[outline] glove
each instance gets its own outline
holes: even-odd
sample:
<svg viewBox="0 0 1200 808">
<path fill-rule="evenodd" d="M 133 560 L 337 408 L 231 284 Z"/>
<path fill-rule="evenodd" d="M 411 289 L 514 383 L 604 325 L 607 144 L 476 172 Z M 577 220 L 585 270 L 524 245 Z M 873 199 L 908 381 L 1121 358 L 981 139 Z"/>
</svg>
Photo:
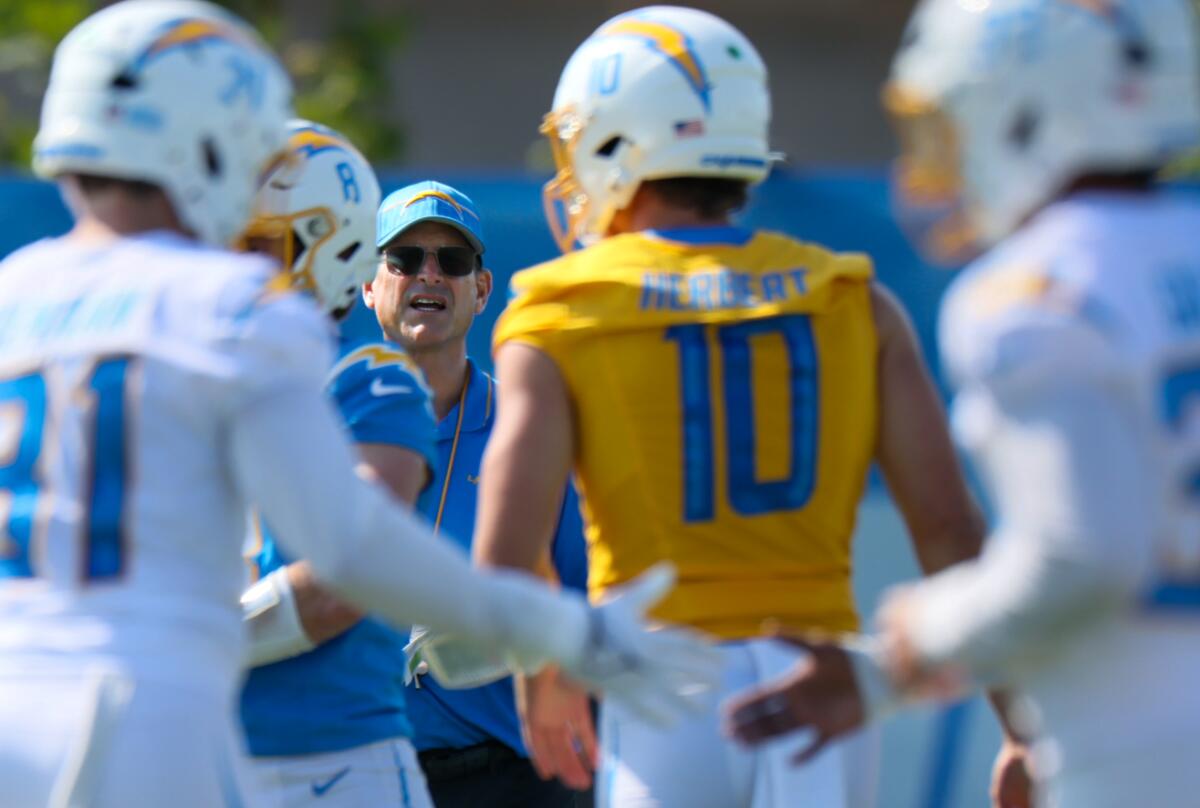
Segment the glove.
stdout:
<svg viewBox="0 0 1200 808">
<path fill-rule="evenodd" d="M 410 683 L 417 674 L 431 673 L 439 684 L 448 689 L 461 689 L 479 687 L 502 679 L 512 674 L 502 657 L 475 643 L 464 642 L 461 638 L 449 635 L 439 635 L 421 626 L 414 626 L 408 643 L 404 649 L 407 659 L 405 683 Z"/>
<path fill-rule="evenodd" d="M 724 661 L 719 650 L 694 633 L 680 629 L 648 630 L 645 620 L 646 611 L 670 592 L 675 580 L 674 568 L 667 564 L 658 564 L 627 585 L 616 590 L 610 598 L 589 610 L 586 637 L 579 658 L 560 660 L 563 671 L 571 677 L 657 726 L 668 727 L 686 714 L 703 711 L 706 692 L 720 683 Z"/>
</svg>

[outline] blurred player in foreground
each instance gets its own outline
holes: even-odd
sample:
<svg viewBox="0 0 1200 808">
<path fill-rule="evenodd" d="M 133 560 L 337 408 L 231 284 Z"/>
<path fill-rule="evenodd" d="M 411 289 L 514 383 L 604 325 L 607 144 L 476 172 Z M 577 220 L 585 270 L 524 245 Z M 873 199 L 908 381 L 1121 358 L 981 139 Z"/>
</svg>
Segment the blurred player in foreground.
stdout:
<svg viewBox="0 0 1200 808">
<path fill-rule="evenodd" d="M 851 588 L 851 536 L 869 465 L 877 459 L 903 512 L 922 568 L 934 571 L 977 554 L 984 529 L 957 466 L 941 406 L 900 305 L 873 282 L 870 261 L 863 255 L 841 255 L 777 234 L 736 228 L 730 218 L 769 169 L 767 71 L 750 41 L 720 18 L 690 8 L 654 7 L 615 17 L 584 42 L 565 66 L 545 127 L 561 171 L 546 188 L 549 211 L 565 251 L 582 241 L 587 248 L 518 274 L 494 338 L 502 407 L 484 461 L 474 555 L 481 563 L 532 568 L 545 551 L 564 482 L 574 467 L 585 506 L 590 588 L 597 599 L 663 558 L 679 566 L 680 584 L 655 615 L 703 630 L 722 642 L 725 695 L 775 675 L 795 661 L 797 654 L 761 637 L 767 620 L 794 628 L 852 631 L 859 625 Z M 714 806 L 873 805 L 875 738 L 859 737 L 797 771 L 780 749 L 755 756 L 721 738 L 715 693 L 704 716 L 664 732 L 610 700 L 602 705 L 601 735 L 606 773 L 596 780 L 600 805 Z M 561 734 L 545 743 L 567 761 L 574 752 Z"/>
<path fill-rule="evenodd" d="M 484 266 L 485 230 L 480 212 L 471 198 L 449 185 L 425 180 L 392 192 L 380 207 L 377 237 L 383 260 L 363 295 L 390 341 L 403 348 L 422 371 L 430 387 L 437 424 L 438 469 L 428 495 L 422 497 L 421 511 L 432 523 L 438 536 L 469 550 L 474 528 L 481 459 L 499 407 L 494 380 L 467 355 L 467 337 L 477 315 L 487 306 L 492 292 L 492 273 Z M 432 795 L 439 808 L 570 808 L 577 796 L 559 781 L 539 779 L 526 755 L 514 702 L 513 681 L 508 677 L 477 687 L 446 688 L 432 676 L 420 676 L 406 694 L 415 746 Z M 566 485 L 549 555 L 556 577 L 563 585 L 580 591 L 586 587 L 586 559 L 578 502 L 573 486 Z M 576 721 L 590 724 L 589 701 L 584 693 L 574 703 Z M 586 775 L 572 786 L 587 787 Z"/>
<path fill-rule="evenodd" d="M 280 806 L 326 805 L 333 806 L 431 805 L 410 739 L 403 688 L 406 636 L 352 609 L 315 582 L 308 562 L 288 562 L 269 526 L 256 523 L 249 559 L 257 584 L 242 596 L 251 630 L 253 667 L 242 692 L 241 717 L 260 787 Z M 342 135 L 304 120 L 289 124 L 288 158 L 267 177 L 259 193 L 260 208 L 271 217 L 263 243 L 282 260 L 294 287 L 309 291 L 336 322 L 347 314 L 376 267 L 375 218 L 381 195 L 372 167 Z M 357 446 L 359 475 L 383 482 L 398 500 L 412 506 L 430 481 L 437 462 L 428 393 L 409 357 L 393 345 L 372 342 L 347 346 L 328 376 L 327 390 Z"/>
<path fill-rule="evenodd" d="M 380 489 L 355 477 L 350 449 L 322 389 L 332 361 L 329 318 L 301 294 L 277 292 L 277 264 L 226 250 L 249 224 L 257 179 L 285 145 L 291 83 L 252 30 L 230 14 L 205 2 L 120 2 L 91 16 L 66 37 L 57 50 L 35 147 L 35 169 L 59 180 L 77 221 L 69 235 L 28 246 L 0 264 L 0 702 L 0 774 L 6 806 L 206 806 L 241 803 L 233 702 L 243 660 L 241 547 L 249 504 L 341 595 L 397 625 L 418 621 L 476 638 L 482 647 L 500 649 L 518 669 L 554 661 L 618 699 L 628 697 L 670 719 L 689 683 L 703 685 L 713 667 L 709 650 L 681 633 L 642 631 L 639 613 L 669 586 L 670 575 L 651 576 L 612 606 L 594 610 L 525 576 L 483 576 Z"/>
<path fill-rule="evenodd" d="M 847 647 L 820 643 L 812 661 L 779 683 L 731 704 L 730 730 L 755 744 L 802 727 L 814 729 L 817 745 L 882 713 L 898 699 L 1002 681 L 1029 695 L 1021 716 L 1040 738 L 1033 757 L 1045 805 L 1079 808 L 1195 806 L 1200 783 L 1193 750 L 1200 731 L 1200 507 L 1197 469 L 1200 462 L 1200 202 L 1154 186 L 1157 169 L 1200 142 L 1200 75 L 1195 14 L 1187 0 L 1112 2 L 997 0 L 989 4 L 931 0 L 917 8 L 884 95 L 905 143 L 899 178 L 911 195 L 956 214 L 936 227 L 937 245 L 993 245 L 949 291 L 941 316 L 941 351 L 956 387 L 953 422 L 960 440 L 977 458 L 997 507 L 998 523 L 982 557 L 891 595 L 880 611 L 881 640 Z"/>
</svg>

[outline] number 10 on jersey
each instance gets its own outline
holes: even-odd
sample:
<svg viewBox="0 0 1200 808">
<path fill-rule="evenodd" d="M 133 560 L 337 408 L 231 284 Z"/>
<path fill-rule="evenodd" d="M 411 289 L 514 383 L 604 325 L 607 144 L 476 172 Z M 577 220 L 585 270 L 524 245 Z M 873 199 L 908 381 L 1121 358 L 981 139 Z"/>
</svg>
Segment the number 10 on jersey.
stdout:
<svg viewBox="0 0 1200 808">
<path fill-rule="evenodd" d="M 669 328 L 665 336 L 679 347 L 683 434 L 683 484 L 684 518 L 687 522 L 711 521 L 715 516 L 715 462 L 709 329 L 715 329 L 720 359 L 720 392 L 724 402 L 726 475 L 729 504 L 735 512 L 746 517 L 801 508 L 810 500 L 815 482 L 818 435 L 818 361 L 811 323 L 806 315 L 791 315 L 720 326 L 682 325 Z M 780 335 L 787 349 L 789 374 L 778 382 L 787 386 L 790 400 L 790 474 L 784 479 L 761 481 L 757 480 L 756 433 L 751 338 L 762 335 Z"/>
</svg>

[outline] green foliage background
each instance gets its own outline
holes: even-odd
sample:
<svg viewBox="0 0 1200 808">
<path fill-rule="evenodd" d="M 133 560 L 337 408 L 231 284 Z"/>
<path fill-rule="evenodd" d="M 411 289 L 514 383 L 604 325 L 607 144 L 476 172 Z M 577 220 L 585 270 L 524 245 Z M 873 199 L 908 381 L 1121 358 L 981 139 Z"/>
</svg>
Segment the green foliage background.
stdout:
<svg viewBox="0 0 1200 808">
<path fill-rule="evenodd" d="M 339 129 L 375 163 L 390 163 L 402 159 L 405 144 L 404 129 L 387 114 L 389 65 L 402 48 L 412 23 L 401 11 L 382 12 L 360 0 L 340 0 L 326 4 L 328 23 L 319 38 L 298 37 L 291 28 L 286 0 L 215 0 L 239 14 L 258 28 L 284 61 L 296 84 L 296 108 L 299 115 Z M 0 80 L 7 89 L 0 97 L 0 166 L 26 171 L 30 163 L 31 141 L 36 131 L 38 103 L 45 86 L 55 45 L 73 26 L 106 3 L 101 0 L 4 0 L 0 5 Z"/>
</svg>

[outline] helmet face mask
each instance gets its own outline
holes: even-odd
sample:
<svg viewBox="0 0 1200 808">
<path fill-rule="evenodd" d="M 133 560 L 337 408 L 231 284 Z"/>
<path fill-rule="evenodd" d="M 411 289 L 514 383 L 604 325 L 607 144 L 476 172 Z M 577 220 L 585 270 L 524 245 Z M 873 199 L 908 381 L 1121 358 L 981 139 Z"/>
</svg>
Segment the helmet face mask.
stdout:
<svg viewBox="0 0 1200 808">
<path fill-rule="evenodd" d="M 756 183 L 766 178 L 771 163 L 766 140 L 770 111 L 765 67 L 751 43 L 737 30 L 713 14 L 686 8 L 655 6 L 619 15 L 601 26 L 575 51 L 562 72 L 551 111 L 544 117 L 541 132 L 549 139 L 558 174 L 544 187 L 544 207 L 556 240 L 565 252 L 578 242 L 587 245 L 607 235 L 615 214 L 630 204 L 642 181 L 672 177 L 720 177 Z"/>
<path fill-rule="evenodd" d="M 281 261 L 292 287 L 311 293 L 328 313 L 347 311 L 355 302 L 361 285 L 373 279 L 377 264 L 375 243 L 377 210 L 382 199 L 378 181 L 367 160 L 339 133 L 308 121 L 296 120 L 289 122 L 287 159 L 278 162 L 274 170 L 263 179 L 257 200 L 257 214 L 251 226 L 246 246 L 272 254 Z"/>
<path fill-rule="evenodd" d="M 943 203 L 962 193 L 961 160 L 958 134 L 953 120 L 937 104 L 927 101 L 897 85 L 889 84 L 884 91 L 884 107 L 890 117 L 901 148 L 901 153 L 897 161 L 897 174 L 903 178 L 904 193 L 918 203 Z"/>
<path fill-rule="evenodd" d="M 314 260 L 321 248 L 335 233 L 337 226 L 334 213 L 326 206 L 277 215 L 261 213 L 253 220 L 238 244 L 241 249 L 269 255 L 277 259 L 282 267 L 290 269 L 290 287 L 317 295 L 318 287 L 313 271 Z"/>
<path fill-rule="evenodd" d="M 921 245 L 928 253 L 962 248 L 969 240 L 982 249 L 1007 236 L 1081 178 L 1152 170 L 1200 144 L 1200 57 L 1197 52 L 1196 17 L 1189 0 L 997 0 L 983 3 L 960 0 L 924 0 L 913 15 L 884 93 L 885 106 L 897 122 L 903 153 L 896 166 L 901 199 L 942 208 L 941 234 Z"/>
<path fill-rule="evenodd" d="M 900 155 L 894 160 L 891 178 L 896 216 L 901 226 L 926 257 L 935 263 L 948 266 L 959 265 L 979 253 L 981 240 L 964 208 L 962 162 L 959 133 L 952 117 L 937 105 L 895 84 L 887 84 L 883 93 L 883 106 L 890 119 L 900 146 Z"/>
<path fill-rule="evenodd" d="M 544 211 L 555 242 L 564 253 L 570 251 L 577 239 L 576 233 L 583 233 L 588 216 L 589 199 L 575 176 L 573 168 L 573 156 L 577 147 L 582 125 L 574 111 L 569 109 L 546 113 L 539 131 L 549 141 L 556 170 L 556 176 L 544 185 L 543 192 Z"/>
</svg>

